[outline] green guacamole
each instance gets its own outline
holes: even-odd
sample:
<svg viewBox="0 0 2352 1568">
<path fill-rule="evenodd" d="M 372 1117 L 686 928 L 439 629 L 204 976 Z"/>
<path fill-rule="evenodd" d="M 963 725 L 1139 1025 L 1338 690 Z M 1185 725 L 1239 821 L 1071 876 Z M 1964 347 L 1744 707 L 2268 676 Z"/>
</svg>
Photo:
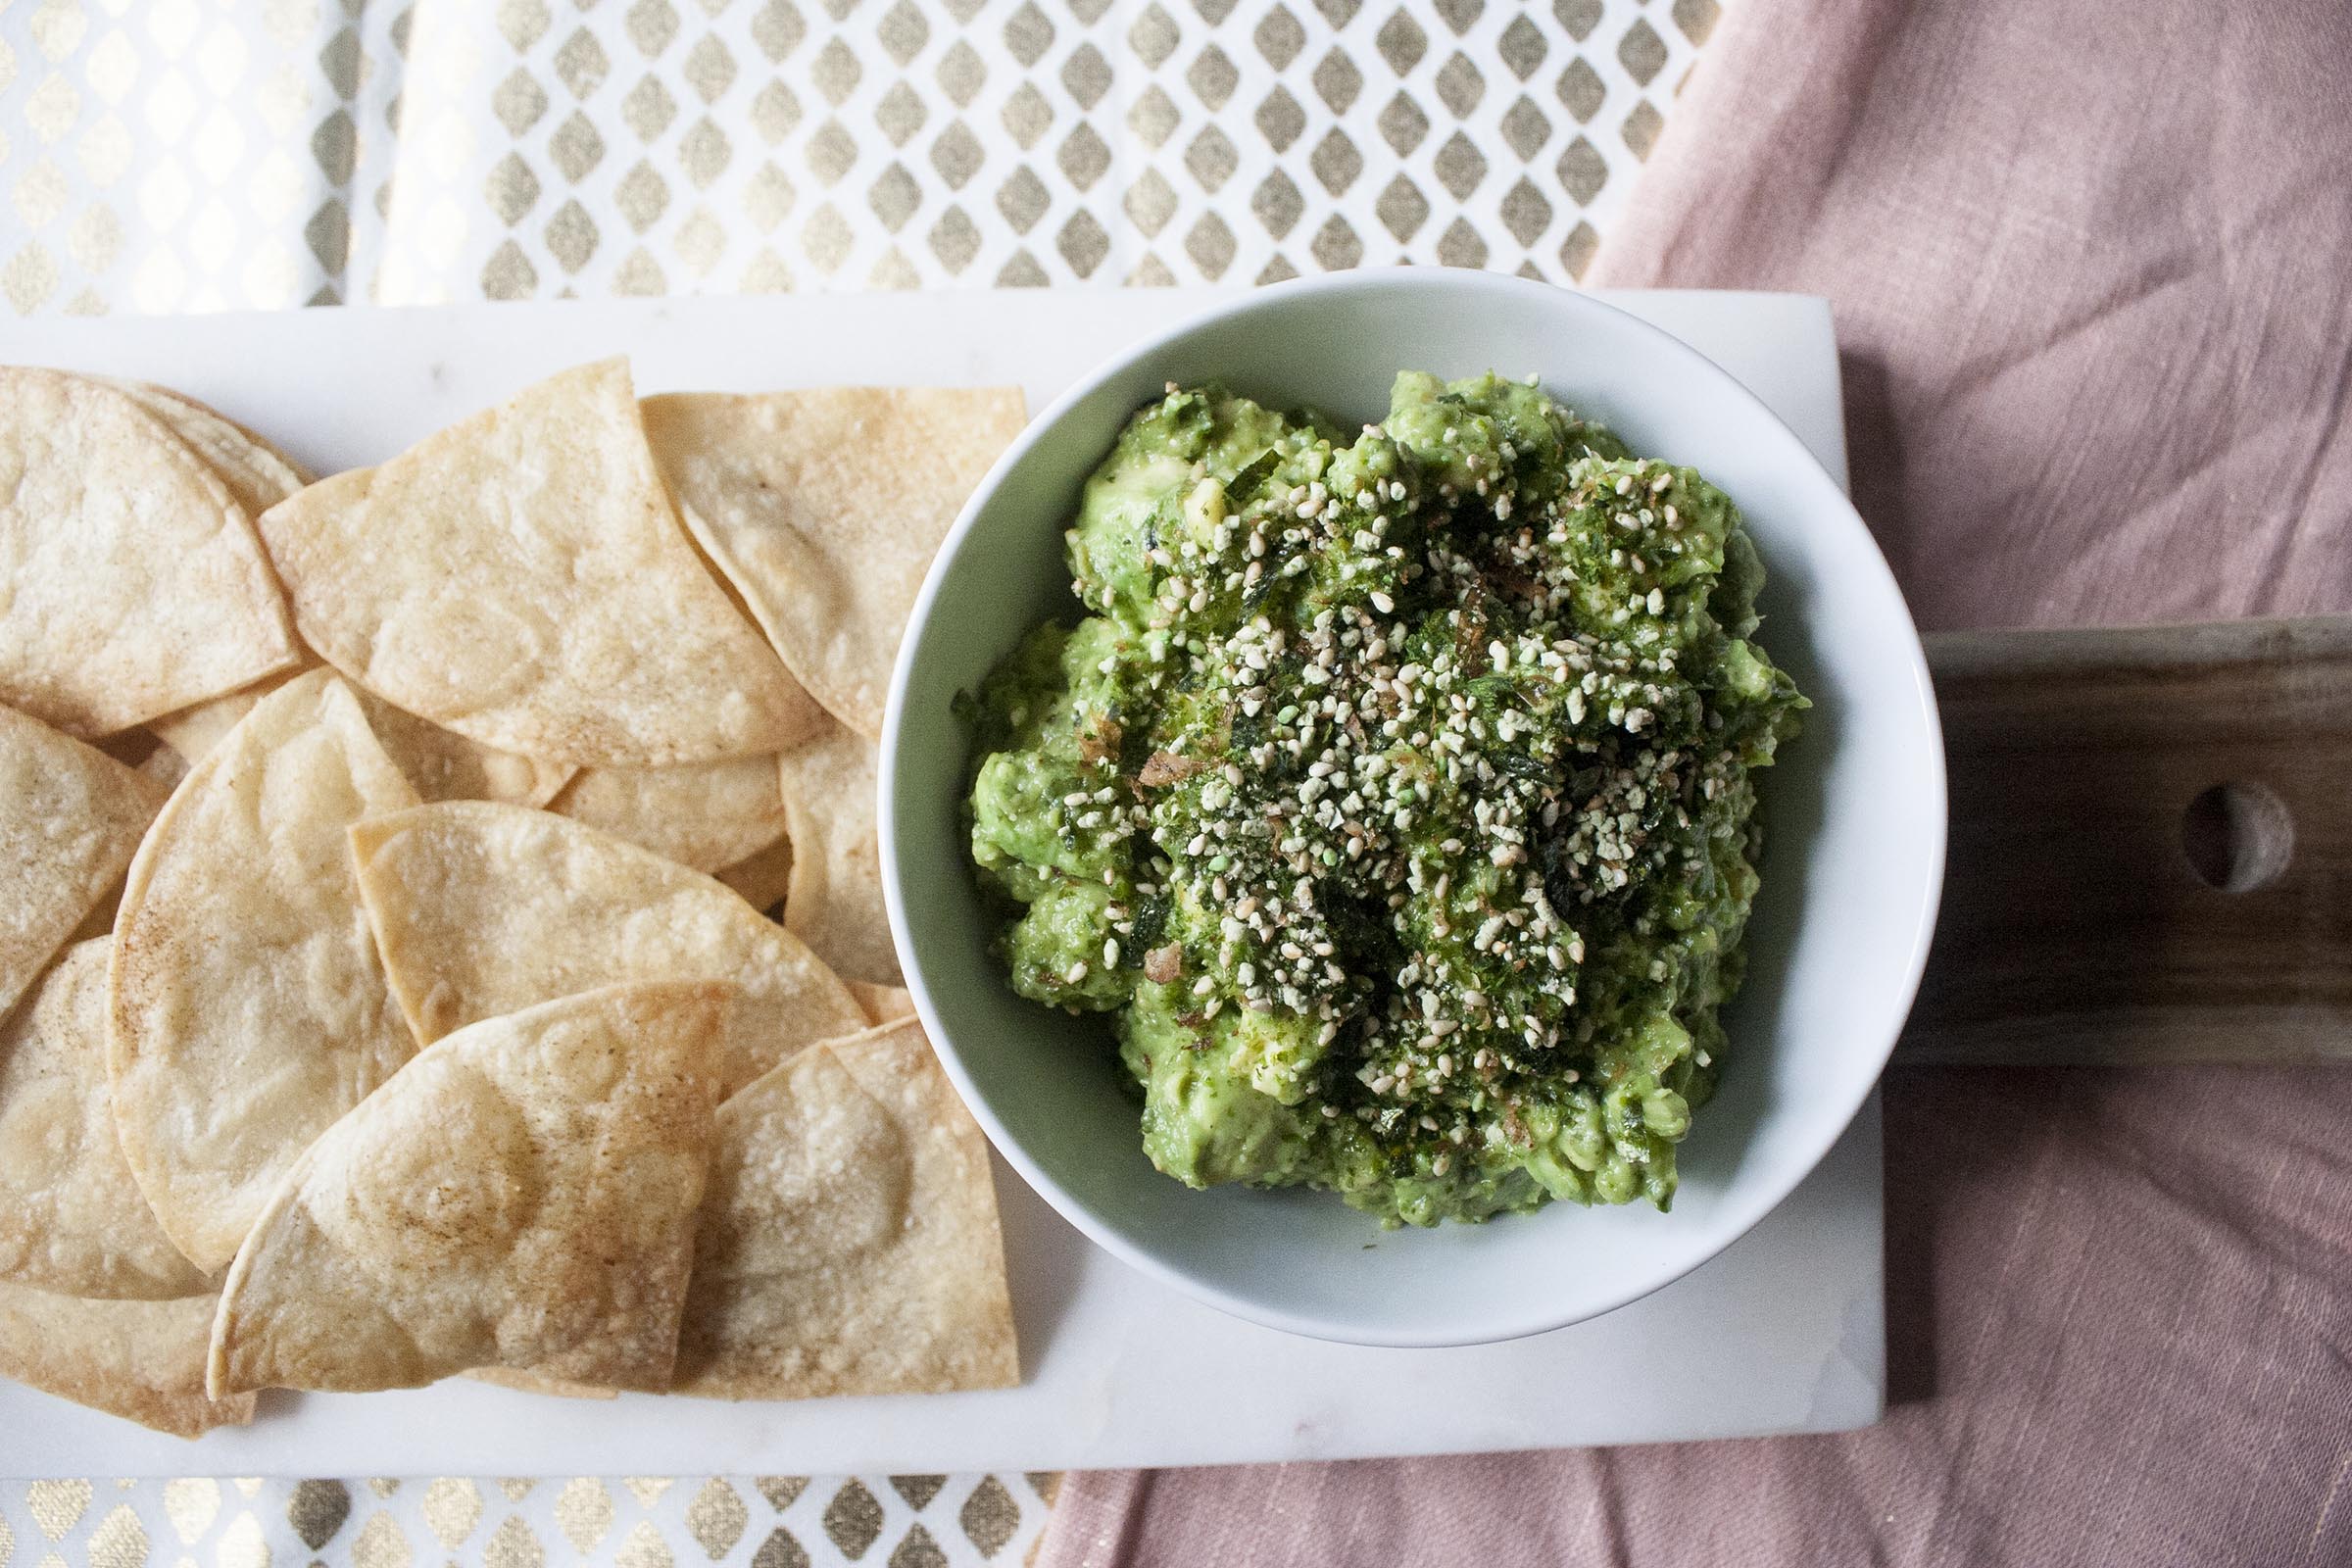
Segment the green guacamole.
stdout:
<svg viewBox="0 0 2352 1568">
<path fill-rule="evenodd" d="M 1352 435 L 1313 412 L 1282 414 L 1212 386 L 1177 391 L 1135 416 L 1087 486 L 1067 553 L 1082 620 L 1039 627 L 988 679 L 970 707 L 978 761 L 969 803 L 973 859 L 1007 914 L 1001 950 L 1017 992 L 1044 1004 L 1110 1015 L 1153 1164 L 1185 1184 L 1312 1185 L 1395 1224 L 1480 1219 L 1551 1201 L 1670 1203 L 1677 1145 L 1710 1094 L 1725 1045 L 1717 1010 L 1740 981 L 1740 938 L 1757 887 L 1754 777 L 1808 706 L 1752 638 L 1762 569 L 1735 504 L 1691 469 L 1642 458 L 1528 383 L 1403 373 L 1385 421 Z"/>
</svg>

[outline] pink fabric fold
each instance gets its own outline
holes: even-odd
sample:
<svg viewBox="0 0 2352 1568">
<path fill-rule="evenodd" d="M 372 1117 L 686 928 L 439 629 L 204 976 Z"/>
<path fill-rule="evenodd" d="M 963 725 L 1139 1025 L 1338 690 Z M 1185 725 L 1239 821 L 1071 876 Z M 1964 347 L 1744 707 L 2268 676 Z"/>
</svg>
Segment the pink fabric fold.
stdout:
<svg viewBox="0 0 2352 1568">
<path fill-rule="evenodd" d="M 2333 0 L 2206 6 L 2185 0 L 1738 0 L 1691 79 L 1630 212 L 1594 263 L 1594 283 L 1791 289 L 1828 295 L 1839 323 L 1857 499 L 1928 629 L 2352 610 L 2352 10 Z M 1070 1476 L 1038 1560 L 1046 1568 L 1316 1563 L 1652 1564 L 2352 1564 L 2352 1069 L 1903 1070 L 1886 1083 L 1891 1411 L 1874 1430 L 1834 1437 L 1414 1461 Z"/>
</svg>

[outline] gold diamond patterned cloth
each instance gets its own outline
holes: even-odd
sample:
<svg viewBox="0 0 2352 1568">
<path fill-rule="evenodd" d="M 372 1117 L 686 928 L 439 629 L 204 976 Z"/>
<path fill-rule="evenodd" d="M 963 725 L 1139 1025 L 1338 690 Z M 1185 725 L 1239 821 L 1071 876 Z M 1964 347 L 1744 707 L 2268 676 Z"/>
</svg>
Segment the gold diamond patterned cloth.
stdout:
<svg viewBox="0 0 2352 1568">
<path fill-rule="evenodd" d="M 0 0 L 0 293 L 9 314 L 161 314 L 334 304 L 771 290 L 1231 283 L 1406 261 L 1488 268 L 1557 280 L 1579 277 L 1721 8 L 1700 0 Z M 1045 1523 L 1054 1478 L 1016 1474 L 812 1478 L 48 1481 L 0 1483 L 0 1565 L 467 1565 L 888 1563 L 893 1568 L 1024 1561 Z"/>
<path fill-rule="evenodd" d="M 1718 0 L 1564 0 L 1525 7 L 1475 0 L 8 0 L 0 6 L 0 290 L 13 312 L 180 312 L 368 300 L 379 303 L 813 288 L 1239 282 L 1411 259 L 1569 278 L 1579 274 L 1718 11 Z"/>
<path fill-rule="evenodd" d="M 57 1480 L 7 1483 L 0 1491 L 0 1564 L 85 1564 L 90 1568 L 293 1568 L 319 1561 L 371 1568 L 446 1563 L 470 1568 L 545 1568 L 548 1563 L 591 1563 L 639 1568 L 707 1564 L 813 1568 L 857 1562 L 910 1568 L 1026 1560 L 1044 1524 L 1055 1477 L 1010 1476 L 780 1477 L 353 1480 L 177 1479 L 165 1481 Z"/>
</svg>

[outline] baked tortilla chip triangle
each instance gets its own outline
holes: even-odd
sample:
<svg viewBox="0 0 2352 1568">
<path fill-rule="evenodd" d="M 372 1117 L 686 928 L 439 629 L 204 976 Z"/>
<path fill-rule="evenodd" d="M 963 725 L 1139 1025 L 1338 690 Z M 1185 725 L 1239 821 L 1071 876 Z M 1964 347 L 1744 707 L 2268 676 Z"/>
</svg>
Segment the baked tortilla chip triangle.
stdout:
<svg viewBox="0 0 2352 1568">
<path fill-rule="evenodd" d="M 674 394 L 646 399 L 645 424 L 657 461 L 695 536 L 742 596 L 794 674 L 834 715 L 870 739 L 878 739 L 889 677 L 917 591 L 943 537 L 974 488 L 1026 421 L 1024 399 L 1018 388 L 829 388 L 757 395 Z"/>
<path fill-rule="evenodd" d="M 22 1006 L 0 1023 L 0 1280 L 72 1296 L 166 1299 L 211 1291 L 211 1281 L 187 1261 L 161 1229 L 122 1156 L 112 1111 L 106 1057 L 106 993 L 111 938 L 101 938 L 72 947 L 53 964 Z"/>
<path fill-rule="evenodd" d="M 114 381 L 117 386 L 184 442 L 212 469 L 249 515 L 255 516 L 308 485 L 310 478 L 277 449 L 201 402 L 168 387 L 136 381 Z"/>
<path fill-rule="evenodd" d="M 810 1042 L 858 1029 L 864 1016 L 846 987 L 803 943 L 717 882 L 636 846 L 549 812 L 479 803 L 446 803 L 368 820 L 351 830 L 361 888 L 393 989 L 419 1044 L 428 1044 L 469 1023 L 616 981 L 693 977 L 736 982 L 746 993 L 726 1045 L 724 1078 L 730 1093 Z"/>
<path fill-rule="evenodd" d="M 49 370 L 0 368 L 0 701 L 78 736 L 102 736 L 251 682 L 295 661 L 298 654 L 283 601 L 255 535 L 253 517 L 203 461 L 130 394 L 104 382 Z"/>
<path fill-rule="evenodd" d="M 135 769 L 23 713 L 0 707 L 0 1016 L 10 1010 L 60 948 L 120 881 L 168 791 Z"/>
<path fill-rule="evenodd" d="M 775 758 L 762 757 L 653 769 L 583 768 L 548 806 L 551 810 L 644 847 L 698 871 L 715 873 L 769 849 L 785 837 L 786 823 Z"/>
<path fill-rule="evenodd" d="M 654 469 L 624 361 L 614 359 L 563 372 L 436 434 L 376 468 L 348 471 L 314 485 L 264 514 L 260 531 L 290 595 L 303 639 L 331 664 L 399 708 L 497 750 L 578 764 L 650 767 L 773 753 L 809 731 L 818 710 L 701 564 Z"/>
<path fill-rule="evenodd" d="M 215 1400 L 205 1393 L 206 1360 L 217 1298 L 212 1293 L 167 1300 L 92 1300 L 0 1283 L 0 1375 L 44 1392 L 180 1438 L 194 1438 L 217 1426 L 249 1424 L 256 1404 L 251 1393 Z"/>
<path fill-rule="evenodd" d="M 894 986 L 903 979 L 882 894 L 877 829 L 876 746 L 841 725 L 829 725 L 821 735 L 780 757 L 781 786 L 794 855 L 783 912 L 786 926 L 845 977 Z"/>
<path fill-rule="evenodd" d="M 402 710 L 361 687 L 351 689 L 379 743 L 423 800 L 484 799 L 530 806 L 544 805 L 562 789 L 574 770 L 566 764 L 496 751 Z M 199 760 L 265 697 L 302 672 L 297 669 L 151 721 L 147 727 L 189 762 Z"/>
<path fill-rule="evenodd" d="M 1019 1364 L 987 1146 L 913 1022 L 901 1022 L 810 1048 L 732 1098 L 718 1112 L 718 1141 L 700 1227 L 676 1371 L 676 1392 L 738 1399 L 1003 1388 L 1019 1382 Z"/>
<path fill-rule="evenodd" d="M 132 864 L 117 919 L 111 981 L 109 1062 L 116 1116 L 127 1161 L 166 1232 L 194 1264 L 212 1272 L 227 1262 L 281 1175 L 306 1146 L 412 1054 L 415 1044 L 389 996 L 359 894 L 345 831 L 354 820 L 416 805 L 416 795 L 373 737 L 351 691 L 329 670 L 300 676 L 263 701 L 194 767 L 157 819 Z"/>
<path fill-rule="evenodd" d="M 599 1387 L 661 1392 L 669 1384 L 695 1229 L 712 1147 L 721 1037 L 736 990 L 720 982 L 672 981 L 609 987 L 470 1026 L 422 1053 L 319 1138 L 285 1176 L 230 1266 L 213 1335 L 208 1386 L 217 1396 L 270 1386 L 356 1392 L 421 1385 L 475 1368 L 508 1367 Z"/>
</svg>

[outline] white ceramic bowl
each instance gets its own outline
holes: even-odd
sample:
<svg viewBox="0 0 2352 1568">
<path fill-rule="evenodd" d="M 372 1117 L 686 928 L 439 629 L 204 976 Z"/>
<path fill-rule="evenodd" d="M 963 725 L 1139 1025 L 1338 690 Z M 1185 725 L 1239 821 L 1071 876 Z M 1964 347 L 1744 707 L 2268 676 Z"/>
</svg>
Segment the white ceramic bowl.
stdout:
<svg viewBox="0 0 2352 1568">
<path fill-rule="evenodd" d="M 1367 1345 L 1439 1346 L 1498 1340 L 1547 1330 L 1610 1310 L 1690 1271 L 1741 1235 L 1794 1188 L 1835 1143 L 1878 1077 L 1911 1002 L 1932 932 L 1943 859 L 1945 806 L 1939 732 L 1919 640 L 1886 564 L 1846 498 L 1791 432 L 1731 377 L 1677 339 L 1583 295 L 1507 277 L 1435 269 L 1352 272 L 1260 291 L 1125 353 L 1048 409 L 991 471 L 950 533 L 918 600 L 893 684 L 881 752 L 881 855 L 891 921 L 917 1008 L 954 1081 L 1001 1152 L 1061 1214 L 1117 1256 L 1231 1313 L 1288 1331 Z M 1726 1015 L 1732 1049 L 1720 1091 L 1680 1150 L 1681 1187 L 1672 1211 L 1561 1205 L 1482 1225 L 1387 1232 L 1325 1193 L 1188 1190 L 1150 1166 L 1102 1017 L 1074 1018 L 1019 1000 L 1008 987 L 964 846 L 969 737 L 950 708 L 1040 620 L 1075 615 L 1061 548 L 1082 485 L 1129 416 L 1172 383 L 1215 380 L 1279 407 L 1312 403 L 1350 422 L 1382 416 L 1392 376 L 1406 368 L 1447 375 L 1539 370 L 1552 394 L 1618 430 L 1638 451 L 1695 466 L 1743 508 L 1768 567 L 1763 640 L 1815 703 L 1806 730 L 1763 780 L 1768 839 L 1745 991 Z"/>
</svg>

